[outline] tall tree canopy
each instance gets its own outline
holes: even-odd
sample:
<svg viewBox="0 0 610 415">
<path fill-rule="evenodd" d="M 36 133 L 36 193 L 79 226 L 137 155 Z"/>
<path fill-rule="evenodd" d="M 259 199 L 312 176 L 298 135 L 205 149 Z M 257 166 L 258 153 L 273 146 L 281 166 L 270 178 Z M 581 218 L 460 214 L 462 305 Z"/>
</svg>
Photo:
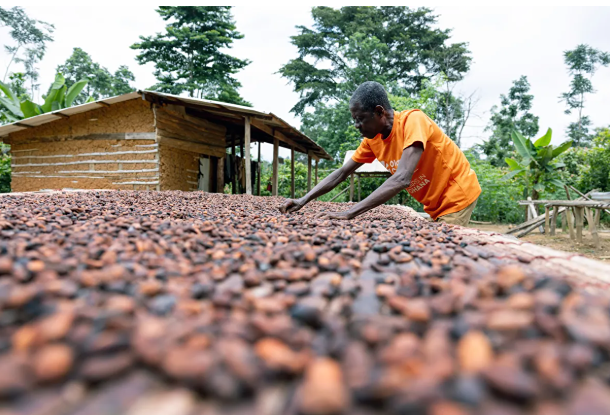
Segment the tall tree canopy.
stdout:
<svg viewBox="0 0 610 415">
<path fill-rule="evenodd" d="M 89 80 L 84 90 L 85 94 L 79 95 L 75 101 L 75 104 L 82 104 L 89 96 L 96 100 L 102 98 L 123 94 L 136 90 L 128 83 L 135 80 L 133 73 L 124 65 L 120 66 L 113 75 L 108 69 L 93 61 L 91 57 L 87 52 L 80 48 L 74 48 L 72 55 L 68 58 L 64 64 L 58 66 L 56 71 L 63 74 L 68 88 L 78 81 L 85 79 Z"/>
<path fill-rule="evenodd" d="M 589 133 L 589 129 L 591 122 L 589 118 L 583 114 L 585 99 L 585 94 L 595 93 L 591 80 L 592 77 L 600 65 L 607 66 L 610 64 L 610 54 L 595 49 L 585 44 L 580 44 L 574 50 L 564 51 L 564 60 L 572 79 L 570 85 L 570 90 L 561 95 L 561 100 L 565 101 L 567 106 L 565 113 L 570 115 L 572 111 L 577 111 L 578 117 L 577 121 L 570 123 L 567 129 L 567 134 L 573 141 L 575 146 L 589 146 L 593 137 Z"/>
<path fill-rule="evenodd" d="M 15 44 L 5 44 L 4 47 L 10 58 L 3 77 L 4 82 L 9 74 L 9 70 L 13 62 L 19 63 L 23 63 L 25 69 L 23 73 L 25 81 L 30 83 L 29 92 L 32 96 L 39 86 L 36 82 L 39 76 L 38 70 L 36 66 L 42 59 L 46 51 L 46 43 L 53 41 L 52 34 L 54 30 L 54 26 L 46 22 L 29 18 L 21 7 L 15 7 L 8 9 L 0 7 L 0 26 L 5 26 L 11 28 L 9 33 Z"/>
<path fill-rule="evenodd" d="M 140 35 L 140 42 L 132 45 L 132 49 L 140 51 L 137 60 L 141 65 L 152 61 L 155 65 L 155 76 L 159 82 L 151 88 L 164 92 L 175 94 L 186 92 L 192 97 L 224 100 L 226 102 L 244 105 L 250 105 L 240 97 L 237 89 L 242 85 L 232 76 L 251 62 L 242 60 L 221 51 L 231 47 L 233 41 L 244 37 L 236 29 L 229 6 L 163 6 L 156 10 L 165 21 L 170 21 L 165 32 L 146 37 Z"/>
<path fill-rule="evenodd" d="M 406 7 L 381 7 L 357 6 L 338 9 L 327 7 L 314 7 L 311 12 L 315 23 L 313 28 L 298 26 L 300 33 L 292 38 L 292 42 L 298 49 L 298 57 L 291 60 L 280 69 L 280 73 L 294 84 L 295 91 L 300 93 L 300 99 L 292 110 L 299 114 L 321 102 L 345 100 L 364 81 L 377 81 L 384 85 L 395 95 L 416 94 L 421 88 L 423 82 L 443 72 L 452 80 L 460 80 L 469 68 L 471 59 L 465 43 L 446 44 L 451 31 L 434 28 L 436 17 L 428 8 L 413 10 Z"/>
<path fill-rule="evenodd" d="M 491 110 L 491 120 L 486 130 L 493 132 L 491 137 L 481 145 L 481 149 L 488 159 L 491 164 L 500 167 L 505 166 L 505 158 L 511 157 L 515 150 L 511 135 L 513 130 L 516 130 L 524 136 L 529 137 L 535 136 L 539 131 L 538 121 L 539 117 L 535 116 L 529 112 L 531 109 L 534 96 L 529 94 L 530 86 L 526 76 L 521 76 L 519 79 L 514 81 L 507 95 L 502 94 L 500 97 L 501 102 L 500 107 L 494 105 Z"/>
</svg>

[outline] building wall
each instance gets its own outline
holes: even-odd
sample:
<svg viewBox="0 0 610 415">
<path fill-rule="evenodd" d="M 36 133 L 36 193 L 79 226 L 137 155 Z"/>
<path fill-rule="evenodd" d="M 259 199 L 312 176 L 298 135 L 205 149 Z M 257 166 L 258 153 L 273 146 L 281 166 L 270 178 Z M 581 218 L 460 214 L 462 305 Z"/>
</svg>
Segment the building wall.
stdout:
<svg viewBox="0 0 610 415">
<path fill-rule="evenodd" d="M 160 144 L 159 149 L 160 175 L 160 190 L 181 190 L 186 191 L 193 190 L 197 190 L 198 186 L 197 184 L 200 154 L 193 152 L 175 148 Z"/>
<path fill-rule="evenodd" d="M 33 191 L 42 189 L 81 188 L 147 190 L 157 189 L 159 173 L 158 146 L 156 139 L 153 112 L 149 103 L 140 99 L 134 99 L 48 123 L 35 128 L 24 130 L 10 134 L 6 142 L 10 144 L 13 158 L 12 191 Z"/>
</svg>

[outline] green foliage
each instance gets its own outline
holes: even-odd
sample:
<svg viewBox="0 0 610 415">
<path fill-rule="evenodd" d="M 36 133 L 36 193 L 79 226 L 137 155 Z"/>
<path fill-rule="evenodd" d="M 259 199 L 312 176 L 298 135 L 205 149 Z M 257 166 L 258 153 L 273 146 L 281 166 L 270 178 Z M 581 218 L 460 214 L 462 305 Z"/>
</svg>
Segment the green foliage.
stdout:
<svg viewBox="0 0 610 415">
<path fill-rule="evenodd" d="M 65 77 L 65 83 L 68 88 L 75 84 L 81 80 L 88 80 L 85 90 L 85 94 L 76 98 L 75 104 L 81 104 L 85 102 L 87 97 L 91 97 L 95 100 L 102 98 L 124 94 L 136 90 L 128 83 L 135 80 L 134 74 L 124 65 L 120 66 L 113 76 L 108 69 L 93 61 L 90 55 L 81 48 L 74 48 L 72 55 L 68 58 L 64 64 L 57 67 L 57 72 L 62 73 Z"/>
<path fill-rule="evenodd" d="M 12 122 L 65 108 L 71 107 L 76 99 L 87 84 L 87 80 L 78 81 L 69 88 L 65 84 L 65 80 L 62 74 L 58 73 L 54 81 L 45 97 L 44 103 L 40 105 L 35 103 L 28 99 L 21 100 L 9 86 L 0 81 L 0 89 L 6 96 L 0 96 L 0 114 L 9 121 Z M 85 101 L 89 102 L 93 99 L 90 97 Z"/>
<path fill-rule="evenodd" d="M 573 141 L 575 146 L 590 146 L 592 137 L 589 133 L 589 129 L 591 122 L 587 116 L 583 115 L 584 103 L 586 94 L 590 94 L 595 92 L 591 81 L 592 77 L 599 66 L 606 66 L 610 65 L 610 53 L 603 52 L 593 48 L 585 44 L 580 44 L 574 50 L 564 51 L 564 61 L 572 78 L 569 91 L 562 94 L 560 98 L 566 103 L 567 107 L 565 113 L 570 115 L 572 111 L 577 111 L 578 115 L 577 121 L 570 123 L 567 129 L 567 134 Z"/>
<path fill-rule="evenodd" d="M 5 26 L 10 28 L 10 35 L 15 44 L 11 45 L 5 44 L 4 47 L 10 58 L 3 79 L 5 82 L 12 62 L 23 63 L 25 68 L 24 75 L 24 80 L 30 82 L 30 92 L 32 96 L 39 85 L 34 83 L 38 80 L 39 74 L 36 65 L 43 57 L 46 51 L 46 43 L 54 40 L 51 36 L 54 30 L 54 26 L 42 21 L 29 18 L 21 7 L 15 7 L 8 9 L 0 7 L 0 26 Z M 24 55 L 19 55 L 21 51 Z"/>
<path fill-rule="evenodd" d="M 241 60 L 222 51 L 231 47 L 234 40 L 240 39 L 244 36 L 238 32 L 232 18 L 230 7 L 224 6 L 161 6 L 157 11 L 165 21 L 170 21 L 164 33 L 158 33 L 154 36 L 140 36 L 140 42 L 134 44 L 130 48 L 140 51 L 137 60 L 141 65 L 152 61 L 155 65 L 155 76 L 159 82 L 151 88 L 165 93 L 180 94 L 185 91 L 192 97 L 215 99 L 242 105 L 250 105 L 239 96 L 237 89 L 242 85 L 232 76 L 251 62 L 247 60 Z"/>
<path fill-rule="evenodd" d="M 298 25 L 299 34 L 292 37 L 292 42 L 298 49 L 298 57 L 290 61 L 278 71 L 293 83 L 295 91 L 300 94 L 300 100 L 291 110 L 301 116 L 308 107 L 317 112 L 349 99 L 354 90 L 364 81 L 376 81 L 386 86 L 393 95 L 410 96 L 417 94 L 425 81 L 443 72 L 452 80 L 460 80 L 469 68 L 471 59 L 465 43 L 446 45 L 450 31 L 435 28 L 436 18 L 429 9 L 423 8 L 412 10 L 407 7 L 380 7 L 359 6 L 337 9 L 326 7 L 313 7 L 312 14 L 315 23 L 312 29 Z"/>
<path fill-rule="evenodd" d="M 502 178 L 507 172 L 507 168 L 498 168 L 487 160 L 478 159 L 473 151 L 466 151 L 465 154 L 477 176 L 482 192 L 478 200 L 472 219 L 482 221 L 490 221 L 496 223 L 517 223 L 522 222 L 524 217 L 523 210 L 516 202 L 522 200 L 523 192 L 523 183 L 520 181 L 511 181 L 507 183 L 502 183 Z"/>
<path fill-rule="evenodd" d="M 572 148 L 561 156 L 560 161 L 566 165 L 565 179 L 566 183 L 573 185 L 581 191 L 586 192 L 595 189 L 605 192 L 610 191 L 610 127 L 598 129 L 592 141 L 592 147 L 588 148 L 580 147 Z"/>
<path fill-rule="evenodd" d="M 512 139 L 518 155 L 518 160 L 507 158 L 506 162 L 511 170 L 501 179 L 508 180 L 516 177 L 522 179 L 524 186 L 524 199 L 531 193 L 532 200 L 537 200 L 541 192 L 546 191 L 554 191 L 557 187 L 562 188 L 564 184 L 561 179 L 560 169 L 564 168 L 565 164 L 554 159 L 571 147 L 572 141 L 567 141 L 556 147 L 551 146 L 552 131 L 549 127 L 546 134 L 534 142 L 531 139 L 523 137 L 518 131 L 514 130 L 512 134 Z"/>
<path fill-rule="evenodd" d="M 539 117 L 532 115 L 529 111 L 532 109 L 533 95 L 529 94 L 530 89 L 530 85 L 525 76 L 521 76 L 518 80 L 514 81 L 512 86 L 509 91 L 508 95 L 500 95 L 501 103 L 500 108 L 493 106 L 491 110 L 492 115 L 489 126 L 485 129 L 492 132 L 492 136 L 479 147 L 482 152 L 487 156 L 487 160 L 493 165 L 497 167 L 504 167 L 504 160 L 514 154 L 515 150 L 511 135 L 512 131 L 515 130 L 526 136 L 533 136 L 537 134 L 539 129 L 538 122 Z"/>
<path fill-rule="evenodd" d="M 0 193 L 6 193 L 11 191 L 10 185 L 11 183 L 11 158 L 9 152 L 10 146 L 7 145 L 0 142 Z"/>
</svg>

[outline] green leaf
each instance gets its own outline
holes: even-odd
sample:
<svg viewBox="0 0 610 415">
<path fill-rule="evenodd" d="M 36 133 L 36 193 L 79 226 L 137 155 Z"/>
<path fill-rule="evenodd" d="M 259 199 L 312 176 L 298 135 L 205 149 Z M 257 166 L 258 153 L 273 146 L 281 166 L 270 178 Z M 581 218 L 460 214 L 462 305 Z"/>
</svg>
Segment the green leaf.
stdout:
<svg viewBox="0 0 610 415">
<path fill-rule="evenodd" d="M 539 192 L 541 192 L 545 190 L 545 188 L 544 184 L 540 183 L 538 183 L 533 186 L 533 189 Z"/>
<path fill-rule="evenodd" d="M 552 158 L 554 158 L 556 157 L 567 150 L 572 146 L 573 142 L 570 140 L 563 143 L 554 149 L 552 153 Z"/>
<path fill-rule="evenodd" d="M 86 86 L 89 81 L 87 80 L 80 80 L 71 86 L 66 95 L 65 102 L 65 108 L 68 108 L 72 106 L 75 99 L 80 93 L 85 86 Z"/>
<path fill-rule="evenodd" d="M 523 169 L 524 167 L 519 164 L 518 162 L 513 159 L 509 158 L 505 158 L 505 162 L 507 163 L 511 170 L 519 169 Z"/>
<path fill-rule="evenodd" d="M 3 106 L 12 114 L 12 116 L 18 119 L 22 119 L 24 116 L 19 106 L 14 103 L 13 101 L 6 97 L 0 97 L 0 107 Z"/>
<path fill-rule="evenodd" d="M 56 111 L 60 109 L 64 108 L 63 103 L 64 103 L 64 99 L 66 92 L 67 87 L 64 85 L 58 92 L 57 96 L 55 100 L 52 104 L 52 111 Z"/>
<path fill-rule="evenodd" d="M 8 85 L 0 81 L 0 90 L 2 90 L 7 97 L 13 102 L 13 105 L 18 108 L 20 104 L 19 100 Z"/>
<path fill-rule="evenodd" d="M 558 187 L 562 187 L 565 186 L 565 183 L 560 180 L 556 178 L 551 178 L 553 179 L 548 180 L 549 183 Z"/>
<path fill-rule="evenodd" d="M 525 160 L 529 161 L 531 155 L 527 147 L 526 143 L 526 139 L 517 131 L 513 130 L 512 134 L 511 134 L 513 142 L 517 151 L 521 157 Z"/>
<path fill-rule="evenodd" d="M 521 170 L 513 170 L 509 172 L 505 175 L 500 178 L 501 181 L 505 181 L 509 180 L 518 175 L 526 171 L 523 169 Z"/>
<path fill-rule="evenodd" d="M 24 117 L 25 118 L 29 118 L 38 115 L 42 114 L 41 113 L 40 107 L 36 104 L 29 100 L 26 100 L 21 103 L 21 110 L 23 111 Z"/>
<path fill-rule="evenodd" d="M 556 169 L 557 169 L 561 168 L 566 167 L 566 164 L 562 162 L 557 162 L 559 163 L 554 163 L 552 166 Z"/>
<path fill-rule="evenodd" d="M 537 147 L 545 147 L 549 145 L 551 141 L 552 133 L 552 129 L 548 127 L 546 134 L 534 142 L 534 146 Z"/>
<path fill-rule="evenodd" d="M 57 73 L 55 79 L 54 83 L 51 85 L 50 90 L 50 91 L 54 90 L 58 90 L 63 86 L 65 85 L 65 80 L 64 76 L 60 73 Z"/>
<path fill-rule="evenodd" d="M 93 97 L 91 96 L 89 96 L 85 102 L 86 103 L 94 102 L 95 101 Z"/>
</svg>

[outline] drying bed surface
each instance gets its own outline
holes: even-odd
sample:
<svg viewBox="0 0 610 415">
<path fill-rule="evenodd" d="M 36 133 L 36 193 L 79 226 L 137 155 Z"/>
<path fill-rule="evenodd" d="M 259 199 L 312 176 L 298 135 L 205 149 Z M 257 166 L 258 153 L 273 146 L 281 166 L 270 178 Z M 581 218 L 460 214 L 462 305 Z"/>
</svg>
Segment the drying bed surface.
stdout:
<svg viewBox="0 0 610 415">
<path fill-rule="evenodd" d="M 481 238 L 462 236 L 461 228 L 429 222 L 400 209 L 382 206 L 349 222 L 316 217 L 325 210 L 342 210 L 345 205 L 314 202 L 295 214 L 282 215 L 277 209 L 282 199 L 181 192 L 90 192 L 68 194 L 4 196 L 0 200 L 0 406 L 8 414 L 53 414 L 279 414 L 601 414 L 610 413 L 610 303 L 607 296 L 590 292 L 571 280 L 534 268 L 523 255 L 507 255 Z"/>
</svg>

